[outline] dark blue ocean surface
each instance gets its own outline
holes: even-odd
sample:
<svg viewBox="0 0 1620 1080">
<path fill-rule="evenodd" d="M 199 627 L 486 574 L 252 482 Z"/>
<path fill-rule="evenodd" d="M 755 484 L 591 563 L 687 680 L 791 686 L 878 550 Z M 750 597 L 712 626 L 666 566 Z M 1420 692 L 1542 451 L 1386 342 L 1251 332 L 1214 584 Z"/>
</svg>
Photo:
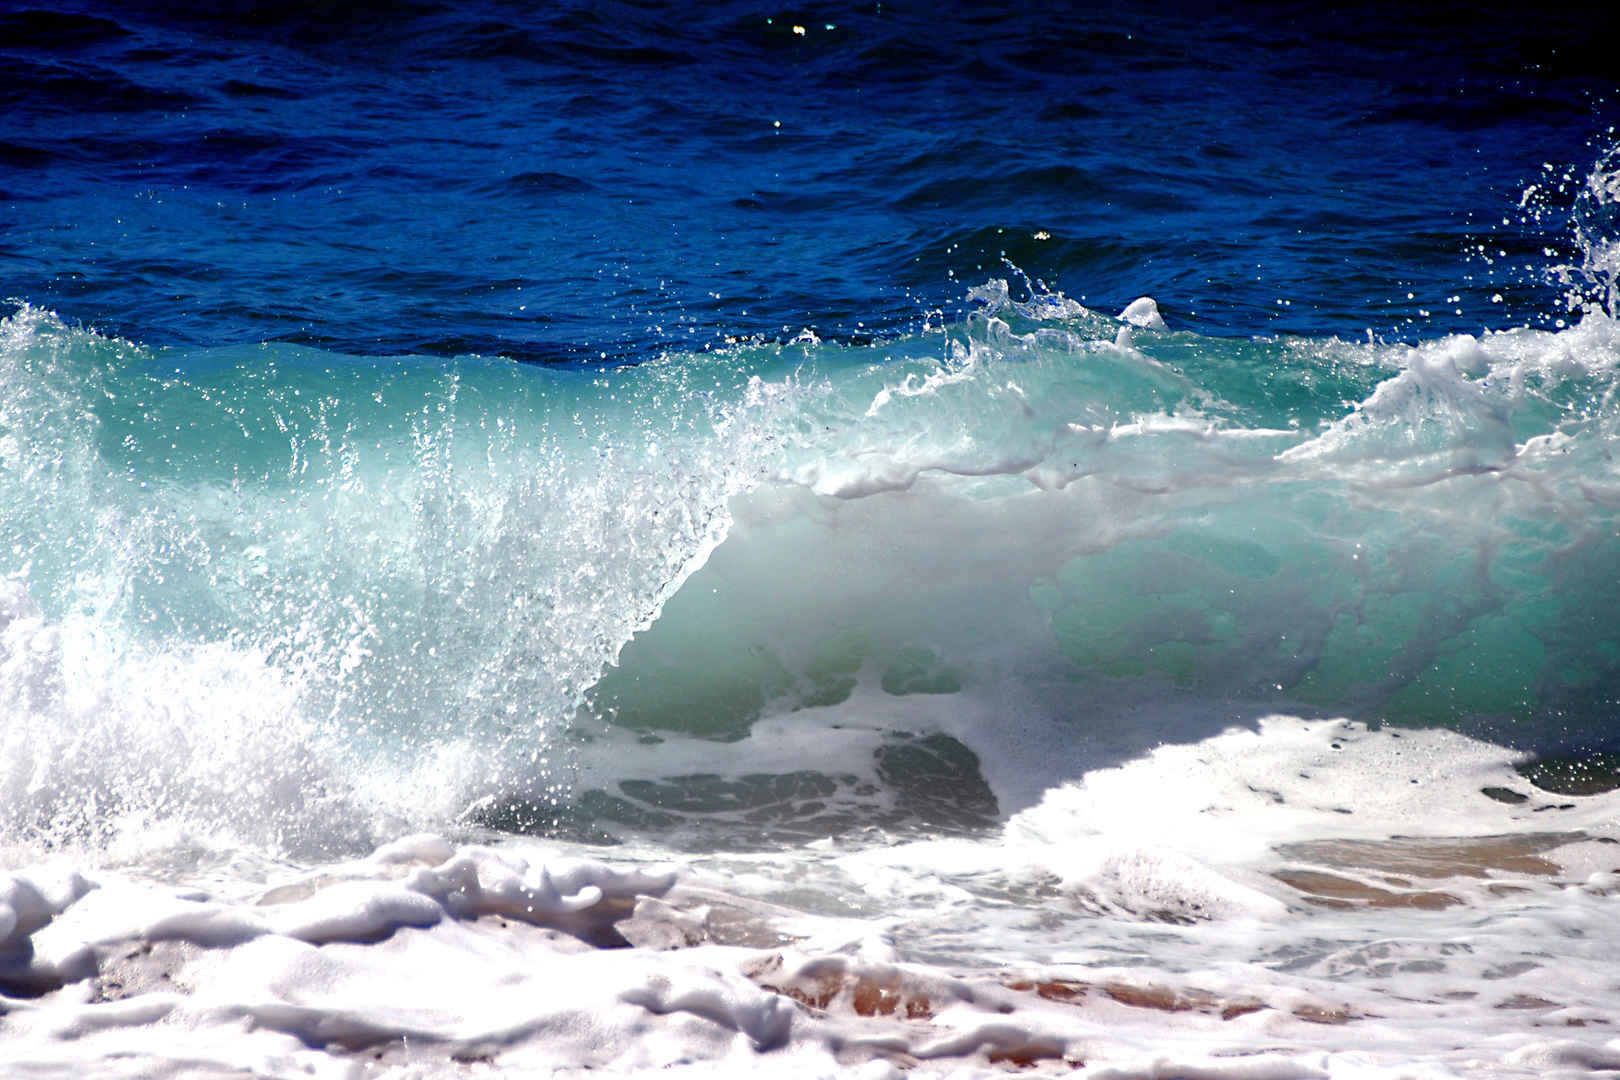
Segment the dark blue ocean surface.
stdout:
<svg viewBox="0 0 1620 1080">
<path fill-rule="evenodd" d="M 1217 336 L 1293 333 L 1410 339 L 1551 321 L 1563 303 L 1545 268 L 1567 261 L 1568 173 L 1579 179 L 1608 142 L 1616 108 L 1613 50 L 1589 30 L 1587 10 L 1495 11 L 1466 4 L 1318 9 L 1294 5 L 1052 4 L 996 10 L 903 3 L 775 7 L 746 3 L 258 3 L 117 5 L 47 0 L 0 6 L 0 295 L 59 311 L 65 320 L 151 344 L 312 343 L 351 353 L 491 354 L 541 361 L 634 360 L 740 337 L 788 338 L 807 326 L 825 338 L 856 341 L 913 330 L 932 309 L 960 309 L 967 288 L 1015 267 L 1105 312 L 1151 293 L 1174 325 Z M 1532 215 L 1519 205 L 1529 184 L 1541 184 Z"/>
</svg>

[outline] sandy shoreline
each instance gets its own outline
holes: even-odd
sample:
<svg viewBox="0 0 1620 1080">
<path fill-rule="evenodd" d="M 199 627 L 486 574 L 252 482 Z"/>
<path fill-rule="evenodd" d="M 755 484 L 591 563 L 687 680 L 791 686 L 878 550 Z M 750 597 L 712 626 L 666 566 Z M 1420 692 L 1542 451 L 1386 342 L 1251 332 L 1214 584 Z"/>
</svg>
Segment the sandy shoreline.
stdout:
<svg viewBox="0 0 1620 1080">
<path fill-rule="evenodd" d="M 0 877 L 0 1040 L 14 1075 L 471 1076 L 588 1072 L 613 1075 L 684 1069 L 797 1076 L 994 1075 L 1012 1070 L 1113 1077 L 1185 1076 L 1246 1077 L 1533 1075 L 1543 1067 L 1620 1068 L 1612 1020 L 1575 979 L 1565 995 L 1491 974 L 1420 993 L 1376 980 L 1297 977 L 1273 962 L 1178 965 L 1167 946 L 1154 967 L 1061 963 L 970 968 L 898 958 L 894 920 L 817 916 L 737 890 L 717 889 L 714 874 L 690 868 L 620 868 L 548 845 L 458 846 L 421 835 L 387 845 L 368 859 L 318 869 L 231 902 L 191 888 L 41 866 Z M 1274 878 L 1293 898 L 1284 923 L 1207 922 L 1149 910 L 1135 920 L 1140 933 L 1264 936 L 1296 932 L 1313 918 L 1390 920 L 1386 967 L 1437 976 L 1442 966 L 1417 954 L 1414 930 L 1457 916 L 1456 950 L 1472 949 L 1468 924 L 1524 917 L 1571 897 L 1603 907 L 1620 887 L 1616 841 L 1577 830 L 1480 836 L 1301 841 L 1279 852 Z M 1420 1047 L 1446 1029 L 1457 1045 Z"/>
</svg>

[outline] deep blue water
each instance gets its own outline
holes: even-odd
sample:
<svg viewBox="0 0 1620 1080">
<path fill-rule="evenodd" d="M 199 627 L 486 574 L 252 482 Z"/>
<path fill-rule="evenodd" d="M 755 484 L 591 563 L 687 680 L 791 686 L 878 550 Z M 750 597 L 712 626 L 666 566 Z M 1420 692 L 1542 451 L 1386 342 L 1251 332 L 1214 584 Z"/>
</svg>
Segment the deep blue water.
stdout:
<svg viewBox="0 0 1620 1080">
<path fill-rule="evenodd" d="M 1315 7 L 1280 4 L 1040 4 L 999 10 L 904 3 L 775 7 L 744 3 L 258 3 L 121 5 L 48 1 L 0 6 L 0 295 L 57 310 L 67 320 L 150 344 L 313 343 L 352 353 L 497 354 L 532 360 L 635 359 L 752 336 L 880 337 L 916 328 L 931 310 L 958 311 L 967 287 L 1004 273 L 1003 260 L 1100 310 L 1151 293 L 1176 325 L 1219 336 L 1294 333 L 1406 339 L 1549 321 L 1561 305 L 1543 270 L 1567 258 L 1567 195 L 1546 186 L 1547 212 L 1533 218 L 1518 206 L 1527 184 L 1585 173 L 1616 116 L 1614 56 L 1579 9 L 1527 12 L 1454 5 Z"/>
</svg>

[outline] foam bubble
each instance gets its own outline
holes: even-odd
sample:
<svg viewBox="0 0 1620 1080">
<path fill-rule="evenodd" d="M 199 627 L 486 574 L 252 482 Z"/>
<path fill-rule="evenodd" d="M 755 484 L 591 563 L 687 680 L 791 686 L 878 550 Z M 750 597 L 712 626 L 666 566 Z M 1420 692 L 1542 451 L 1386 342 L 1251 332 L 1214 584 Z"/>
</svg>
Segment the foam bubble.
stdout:
<svg viewBox="0 0 1620 1080">
<path fill-rule="evenodd" d="M 1166 324 L 1153 298 L 1144 296 L 1133 301 L 1118 315 L 1119 319 L 1135 327 L 1151 329 L 1166 329 Z"/>
</svg>

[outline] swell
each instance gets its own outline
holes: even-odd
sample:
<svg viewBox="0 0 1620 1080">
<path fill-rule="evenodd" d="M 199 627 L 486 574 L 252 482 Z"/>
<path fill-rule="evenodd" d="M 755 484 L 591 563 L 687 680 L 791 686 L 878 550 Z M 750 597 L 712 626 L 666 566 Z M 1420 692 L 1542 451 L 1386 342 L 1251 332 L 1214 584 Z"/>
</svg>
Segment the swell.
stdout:
<svg viewBox="0 0 1620 1080">
<path fill-rule="evenodd" d="M 1612 728 L 1616 645 L 1612 585 L 1614 489 L 1603 446 L 1614 426 L 1613 373 L 1619 358 L 1614 320 L 1594 311 L 1576 330 L 1451 338 L 1418 348 L 1353 345 L 1332 340 L 1235 343 L 1108 323 L 1078 308 L 1056 319 L 992 294 L 982 319 L 943 339 L 946 363 L 916 355 L 865 379 L 848 376 L 815 403 L 798 442 L 774 484 L 738 498 L 731 536 L 591 693 L 606 713 L 641 730 L 686 730 L 734 740 L 771 712 L 853 702 L 845 721 L 872 707 L 860 694 L 974 696 L 1042 682 L 1068 687 L 1041 721 L 1084 735 L 1101 703 L 1131 683 L 1144 693 L 1459 728 L 1525 747 L 1606 739 Z M 940 705 L 941 725 L 987 753 L 1009 730 L 969 731 L 949 718 L 963 703 Z M 699 709 L 677 689 L 694 681 L 707 696 Z"/>
<path fill-rule="evenodd" d="M 863 346 L 801 338 L 590 373 L 481 359 L 365 358 L 284 346 L 159 351 L 92 334 L 27 306 L 0 324 L 4 622 L 0 629 L 0 701 L 8 714 L 10 834 L 105 841 L 156 820 L 202 822 L 270 847 L 353 846 L 373 831 L 463 818 L 524 827 L 755 812 L 759 830 L 877 820 L 967 826 L 1030 804 L 1045 787 L 1167 740 L 1190 741 L 1277 710 L 1457 729 L 1528 749 L 1602 747 L 1614 731 L 1620 636 L 1614 566 L 1620 486 L 1609 458 L 1620 328 L 1594 307 L 1575 326 L 1390 346 L 1309 337 L 1237 342 L 1175 330 L 1146 299 L 1116 317 L 1042 289 L 992 281 L 972 291 L 966 320 Z"/>
</svg>

